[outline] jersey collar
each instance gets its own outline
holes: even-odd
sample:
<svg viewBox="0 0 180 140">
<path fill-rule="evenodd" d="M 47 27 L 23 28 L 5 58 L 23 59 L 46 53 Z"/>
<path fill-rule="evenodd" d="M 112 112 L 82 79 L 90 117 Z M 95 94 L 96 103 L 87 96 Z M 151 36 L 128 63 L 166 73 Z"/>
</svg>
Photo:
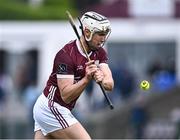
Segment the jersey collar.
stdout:
<svg viewBox="0 0 180 140">
<path fill-rule="evenodd" d="M 83 55 L 85 58 L 86 56 L 81 47 L 80 48 L 80 44 L 79 40 L 76 40 L 76 43 L 78 50 L 82 56 Z M 88 55 L 90 57 L 91 53 L 92 55 L 92 50 Z"/>
</svg>

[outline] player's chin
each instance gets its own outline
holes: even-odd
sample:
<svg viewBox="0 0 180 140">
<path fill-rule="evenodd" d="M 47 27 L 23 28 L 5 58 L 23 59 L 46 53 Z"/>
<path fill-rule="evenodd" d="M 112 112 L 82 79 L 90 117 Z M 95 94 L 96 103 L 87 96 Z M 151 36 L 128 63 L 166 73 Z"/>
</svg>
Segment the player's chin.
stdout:
<svg viewBox="0 0 180 140">
<path fill-rule="evenodd" d="M 96 45 L 95 49 L 96 47 L 96 50 L 99 50 L 102 46 L 102 44 L 97 44 L 99 45 Z"/>
<path fill-rule="evenodd" d="M 102 47 L 99 46 L 95 46 L 97 47 L 91 47 L 91 49 L 92 51 L 96 51 L 100 49 Z"/>
</svg>

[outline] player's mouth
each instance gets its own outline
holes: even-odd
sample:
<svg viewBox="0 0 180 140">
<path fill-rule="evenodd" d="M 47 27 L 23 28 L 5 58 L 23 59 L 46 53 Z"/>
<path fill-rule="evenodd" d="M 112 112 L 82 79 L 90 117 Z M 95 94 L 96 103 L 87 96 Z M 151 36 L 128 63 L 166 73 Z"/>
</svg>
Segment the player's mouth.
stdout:
<svg viewBox="0 0 180 140">
<path fill-rule="evenodd" d="M 104 42 L 101 42 L 96 45 L 99 47 L 101 47 Z"/>
</svg>

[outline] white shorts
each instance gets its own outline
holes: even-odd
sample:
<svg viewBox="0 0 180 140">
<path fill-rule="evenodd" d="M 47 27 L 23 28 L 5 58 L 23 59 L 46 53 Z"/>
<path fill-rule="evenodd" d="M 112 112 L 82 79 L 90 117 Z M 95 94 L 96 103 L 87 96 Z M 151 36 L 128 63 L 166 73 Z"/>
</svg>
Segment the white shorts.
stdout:
<svg viewBox="0 0 180 140">
<path fill-rule="evenodd" d="M 69 109 L 58 104 L 46 98 L 44 94 L 41 94 L 38 98 L 34 106 L 33 111 L 33 116 L 35 123 L 34 127 L 34 131 L 36 131 L 41 130 L 44 136 L 45 134 L 45 136 L 49 133 L 57 130 L 66 128 L 78 122 L 77 120 L 72 114 Z"/>
</svg>

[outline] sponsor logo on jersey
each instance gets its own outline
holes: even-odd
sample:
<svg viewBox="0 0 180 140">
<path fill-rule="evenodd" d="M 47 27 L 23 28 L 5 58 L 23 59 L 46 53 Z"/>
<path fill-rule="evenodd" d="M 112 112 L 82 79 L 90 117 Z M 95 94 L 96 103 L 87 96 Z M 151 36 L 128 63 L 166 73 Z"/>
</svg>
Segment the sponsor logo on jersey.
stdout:
<svg viewBox="0 0 180 140">
<path fill-rule="evenodd" d="M 67 65 L 65 64 L 60 64 L 58 68 L 58 70 L 59 74 L 66 73 L 67 73 Z"/>
</svg>

